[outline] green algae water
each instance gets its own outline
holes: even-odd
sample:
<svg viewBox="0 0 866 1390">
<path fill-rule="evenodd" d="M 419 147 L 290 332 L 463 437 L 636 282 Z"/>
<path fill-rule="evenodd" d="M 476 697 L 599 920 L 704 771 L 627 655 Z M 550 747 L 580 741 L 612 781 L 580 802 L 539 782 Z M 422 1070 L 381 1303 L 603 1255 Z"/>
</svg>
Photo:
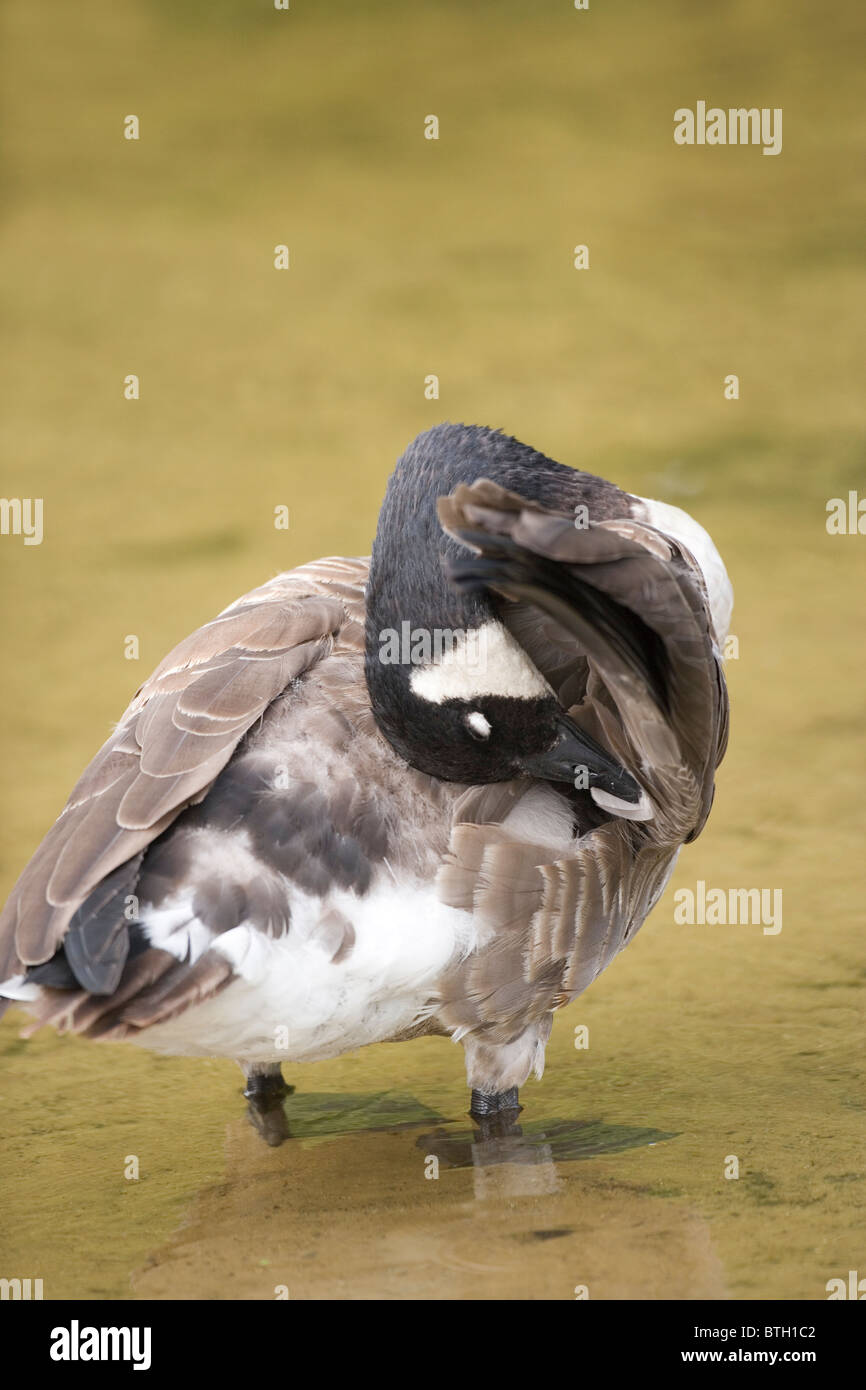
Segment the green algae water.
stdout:
<svg viewBox="0 0 866 1390">
<path fill-rule="evenodd" d="M 862 190 L 854 177 L 866 139 L 857 49 L 865 27 L 859 5 L 762 4 L 592 7 L 334 5 L 279 13 L 238 3 L 86 3 L 53 11 L 14 0 L 6 7 L 6 195 L 0 260 L 7 341 L 3 417 L 3 496 L 45 499 L 42 545 L 0 536 L 4 591 L 0 871 L 4 896 L 140 681 L 177 640 L 269 575 L 325 553 L 367 554 L 387 473 L 409 438 L 442 418 L 498 425 L 545 452 L 692 511 L 717 540 L 735 586 L 731 741 L 710 820 L 635 942 L 555 1024 L 543 1081 L 523 1088 L 519 1135 L 485 1151 L 468 1120 L 461 1050 L 440 1038 L 376 1047 L 316 1066 L 286 1066 L 288 1142 L 269 1149 L 245 1119 L 241 1073 L 231 1062 L 157 1058 L 133 1047 L 19 1033 L 27 1018 L 13 1009 L 0 1024 L 0 1276 L 43 1278 L 45 1298 L 478 1298 L 825 1299 L 827 1281 L 863 1267 L 864 1206 L 863 719 L 865 538 L 827 533 L 827 501 L 864 490 Z M 700 98 L 785 109 L 783 152 L 674 145 L 673 111 Z M 696 887 L 781 890 L 781 928 L 678 923 L 675 893 Z M 122 138 L 126 113 L 140 116 L 140 141 Z M 274 247 L 290 246 L 290 270 L 273 270 Z M 589 246 L 589 269 L 574 270 L 574 245 Z M 440 116 L 440 140 L 423 138 L 429 112 Z M 140 377 L 139 400 L 123 398 L 127 374 Z"/>
</svg>

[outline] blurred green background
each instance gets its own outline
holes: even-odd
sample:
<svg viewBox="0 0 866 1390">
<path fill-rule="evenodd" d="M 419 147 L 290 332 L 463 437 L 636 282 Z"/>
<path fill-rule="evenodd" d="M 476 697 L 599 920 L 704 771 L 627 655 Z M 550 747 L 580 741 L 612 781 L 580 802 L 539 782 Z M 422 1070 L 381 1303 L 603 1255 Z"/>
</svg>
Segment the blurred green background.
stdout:
<svg viewBox="0 0 866 1390">
<path fill-rule="evenodd" d="M 173 644 L 247 589 L 320 553 L 367 554 L 387 474 L 410 438 L 442 418 L 499 426 L 545 452 L 691 510 L 713 533 L 734 579 L 740 658 L 729 666 L 734 728 L 711 822 L 637 943 L 558 1025 L 543 1089 L 526 1089 L 534 1107 L 639 1120 L 685 1136 L 644 1156 L 646 1190 L 676 1191 L 709 1221 L 727 1292 L 821 1298 L 825 1280 L 858 1264 L 850 1227 L 866 1191 L 857 1137 L 864 1104 L 858 1034 L 863 1008 L 864 537 L 826 535 L 826 499 L 866 487 L 864 463 L 864 7 L 858 3 L 599 3 L 580 13 L 569 3 L 303 3 L 279 13 L 268 0 L 152 0 L 44 5 L 6 0 L 2 162 L 3 496 L 45 498 L 44 544 L 0 537 L 3 580 L 0 888 L 7 891 L 138 684 Z M 223 1173 L 219 1136 L 237 1098 L 230 1065 L 154 1061 L 136 1053 L 41 1037 L 24 1049 L 15 1039 L 20 1016 L 0 1028 L 12 1065 L 0 1083 L 14 1199 L 4 1203 L 20 1272 L 49 1264 L 54 1292 L 123 1293 L 131 1268 L 168 1233 L 202 1183 Z M 317 1090 L 406 1080 L 432 1106 L 462 1110 L 461 1059 L 442 1043 L 425 1042 L 303 1070 Z M 705 881 L 784 888 L 784 932 L 674 927 L 672 889 Z M 784 108 L 784 149 L 676 147 L 672 112 L 697 103 Z M 106 1257 L 102 1229 L 117 1229 L 120 1195 L 96 1125 L 131 1124 L 141 1097 L 165 1122 L 146 1138 L 162 1182 L 125 1207 L 120 1244 Z M 632 1179 L 634 1154 L 583 1164 L 580 1183 Z M 749 1152 L 758 1183 L 718 1183 L 723 1155 Z M 575 1100 L 573 1023 L 598 1021 Z M 56 1187 L 82 1227 L 33 1196 Z M 123 399 L 126 374 L 140 375 L 141 400 Z M 572 268 L 575 244 L 589 245 L 590 270 Z M 276 244 L 289 244 L 291 269 L 272 268 Z M 123 659 L 126 635 L 140 637 L 140 662 Z M 140 117 L 141 139 L 123 139 L 125 115 Z M 726 374 L 740 376 L 740 400 L 723 398 Z M 440 140 L 424 139 L 426 115 L 439 116 Z M 278 504 L 291 510 L 287 533 L 272 526 Z M 439 376 L 440 399 L 424 399 L 427 375 Z"/>
</svg>

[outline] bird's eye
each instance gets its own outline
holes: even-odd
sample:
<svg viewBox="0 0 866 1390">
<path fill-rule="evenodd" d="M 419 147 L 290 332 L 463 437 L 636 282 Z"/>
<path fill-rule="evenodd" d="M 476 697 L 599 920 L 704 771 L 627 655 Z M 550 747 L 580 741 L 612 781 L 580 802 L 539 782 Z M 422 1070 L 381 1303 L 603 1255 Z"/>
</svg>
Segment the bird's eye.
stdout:
<svg viewBox="0 0 866 1390">
<path fill-rule="evenodd" d="M 489 738 L 491 731 L 491 726 L 484 714 L 479 711 L 472 711 L 466 716 L 465 723 L 470 734 L 475 738 L 483 741 Z"/>
</svg>

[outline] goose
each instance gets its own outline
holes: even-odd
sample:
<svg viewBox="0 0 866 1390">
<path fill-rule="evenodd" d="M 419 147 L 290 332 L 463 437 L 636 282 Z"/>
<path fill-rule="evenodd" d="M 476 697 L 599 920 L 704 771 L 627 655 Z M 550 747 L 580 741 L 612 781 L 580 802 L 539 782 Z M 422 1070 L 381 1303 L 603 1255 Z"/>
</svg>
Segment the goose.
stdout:
<svg viewBox="0 0 866 1390">
<path fill-rule="evenodd" d="M 463 1045 L 472 1119 L 493 1134 L 520 1111 L 519 1090 L 533 1072 L 540 1080 L 554 1013 L 579 996 L 633 937 L 660 898 L 682 845 L 694 840 L 706 823 L 729 728 L 722 654 L 733 602 L 727 571 L 707 531 L 679 508 L 633 495 L 600 477 L 561 464 L 495 429 L 445 423 L 420 434 L 406 449 L 387 484 L 371 558 L 322 558 L 280 575 L 242 597 L 173 649 L 137 693 L 16 883 L 0 919 L 0 996 L 31 1011 L 28 1035 L 43 1025 L 107 1041 L 126 1040 L 163 1053 L 236 1059 L 247 1078 L 244 1092 L 270 1143 L 286 1136 L 271 1120 L 290 1091 L 280 1064 L 330 1058 L 372 1043 L 436 1034 Z"/>
</svg>

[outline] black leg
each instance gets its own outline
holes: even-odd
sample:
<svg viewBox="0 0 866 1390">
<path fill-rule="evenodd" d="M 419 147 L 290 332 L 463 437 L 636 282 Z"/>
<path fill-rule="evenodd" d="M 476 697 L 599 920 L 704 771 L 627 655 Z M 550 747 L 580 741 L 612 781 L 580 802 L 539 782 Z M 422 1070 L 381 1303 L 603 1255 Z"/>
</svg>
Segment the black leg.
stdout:
<svg viewBox="0 0 866 1390">
<path fill-rule="evenodd" d="M 520 1128 L 516 1124 L 517 1117 L 522 1109 L 519 1103 L 517 1086 L 500 1093 L 487 1093 L 476 1090 L 472 1090 L 469 1114 L 478 1125 L 481 1139 L 504 1137 L 511 1134 L 521 1134 Z"/>
<path fill-rule="evenodd" d="M 471 1094 L 470 1115 L 474 1118 L 482 1118 L 506 1110 L 520 1110 L 517 1087 L 513 1087 L 506 1091 L 498 1093 L 489 1093 L 473 1090 Z"/>
<path fill-rule="evenodd" d="M 270 1146 L 278 1146 L 290 1135 L 282 1101 L 295 1089 L 284 1081 L 279 1064 L 248 1064 L 241 1062 L 241 1066 L 245 1074 L 246 1084 L 243 1093 L 248 1102 L 248 1116 L 250 1121 Z"/>
</svg>

